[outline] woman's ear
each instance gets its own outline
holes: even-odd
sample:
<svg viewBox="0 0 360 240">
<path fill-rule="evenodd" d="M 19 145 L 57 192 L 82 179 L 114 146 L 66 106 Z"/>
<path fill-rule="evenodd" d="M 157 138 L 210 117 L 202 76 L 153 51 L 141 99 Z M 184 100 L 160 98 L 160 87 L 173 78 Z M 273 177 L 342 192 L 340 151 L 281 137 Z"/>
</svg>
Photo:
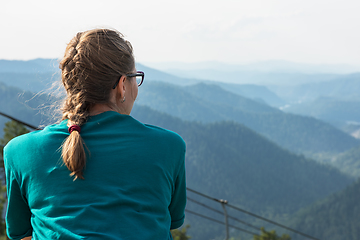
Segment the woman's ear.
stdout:
<svg viewBox="0 0 360 240">
<path fill-rule="evenodd" d="M 116 88 L 115 89 L 117 93 L 117 94 L 120 98 L 121 100 L 125 95 L 126 88 L 125 86 L 126 76 L 121 76 L 118 84 Z"/>
</svg>

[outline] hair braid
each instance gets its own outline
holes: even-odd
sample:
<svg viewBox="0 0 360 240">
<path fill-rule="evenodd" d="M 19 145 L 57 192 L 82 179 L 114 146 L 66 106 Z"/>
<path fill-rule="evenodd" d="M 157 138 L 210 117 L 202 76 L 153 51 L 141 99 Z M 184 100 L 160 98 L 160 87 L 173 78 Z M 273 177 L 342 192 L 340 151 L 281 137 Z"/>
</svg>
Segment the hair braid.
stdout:
<svg viewBox="0 0 360 240">
<path fill-rule="evenodd" d="M 62 82 L 66 90 L 67 96 L 62 108 L 63 115 L 61 120 L 68 119 L 68 126 L 75 125 L 81 126 L 85 123 L 89 115 L 89 111 L 93 104 L 109 104 L 110 92 L 117 79 L 122 75 L 132 72 L 135 66 L 132 47 L 130 43 L 124 39 L 122 34 L 116 31 L 105 29 L 96 29 L 79 33 L 67 45 L 64 57 L 60 63 L 60 68 L 62 72 Z M 62 146 L 62 154 L 63 162 L 71 172 L 70 176 L 83 179 L 83 170 L 86 164 L 86 159 L 85 144 L 79 132 L 73 130 L 65 140 Z"/>
<path fill-rule="evenodd" d="M 79 42 L 82 33 L 78 33 L 75 38 L 71 41 L 67 47 L 65 55 L 60 64 L 60 67 L 62 71 L 62 81 L 68 95 L 68 97 L 65 101 L 62 109 L 63 111 L 63 115 L 62 119 L 68 119 L 68 126 L 75 125 L 82 126 L 89 115 L 89 103 L 85 101 L 84 90 L 80 88 L 80 82 L 82 77 L 79 63 L 80 57 L 76 48 Z M 86 154 L 84 146 L 85 144 L 79 132 L 77 131 L 72 131 L 68 137 L 67 137 L 62 146 L 62 154 L 63 162 L 71 172 L 70 176 L 74 176 L 74 181 L 78 178 L 83 179 L 83 169 L 86 164 Z"/>
</svg>

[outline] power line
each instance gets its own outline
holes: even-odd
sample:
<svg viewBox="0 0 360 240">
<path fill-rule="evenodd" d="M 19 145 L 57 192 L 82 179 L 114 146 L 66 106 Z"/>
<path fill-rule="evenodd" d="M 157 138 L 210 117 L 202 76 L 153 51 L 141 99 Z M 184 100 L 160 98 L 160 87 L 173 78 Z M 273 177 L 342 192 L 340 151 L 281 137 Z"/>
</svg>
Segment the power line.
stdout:
<svg viewBox="0 0 360 240">
<path fill-rule="evenodd" d="M 22 124 L 32 129 L 37 130 L 41 130 L 41 128 L 36 127 L 32 125 L 17 119 L 8 115 L 4 113 L 0 112 L 0 116 L 1 115 L 10 119 L 17 122 Z"/>
<path fill-rule="evenodd" d="M 224 213 L 218 210 L 208 206 L 205 204 L 199 202 L 191 198 L 187 197 L 188 200 L 193 202 L 204 207 L 209 209 L 213 211 L 223 215 Z M 239 222 L 252 228 L 256 230 L 260 230 L 260 228 L 252 225 L 251 224 L 236 218 L 231 216 L 228 216 L 229 218 Z"/>
<path fill-rule="evenodd" d="M 252 216 L 268 222 L 283 228 L 293 232 L 301 235 L 308 238 L 315 240 L 320 240 L 318 239 L 301 232 L 286 226 L 271 220 L 265 218 L 250 212 L 235 206 L 228 204 L 226 205 L 232 208 L 245 213 Z M 196 191 L 189 188 L 186 189 L 188 190 L 199 195 L 212 200 L 215 201 L 220 202 L 220 203 L 224 201 L 221 199 L 217 199 L 204 194 Z"/>
<path fill-rule="evenodd" d="M 220 221 L 209 217 L 192 211 L 190 210 L 185 209 L 186 212 L 193 214 L 206 219 L 211 220 L 211 221 L 216 222 L 220 224 L 224 225 L 226 224 Z M 253 235 L 260 236 L 257 234 L 249 231 L 235 226 L 229 225 L 229 226 L 233 228 L 247 233 Z"/>
</svg>

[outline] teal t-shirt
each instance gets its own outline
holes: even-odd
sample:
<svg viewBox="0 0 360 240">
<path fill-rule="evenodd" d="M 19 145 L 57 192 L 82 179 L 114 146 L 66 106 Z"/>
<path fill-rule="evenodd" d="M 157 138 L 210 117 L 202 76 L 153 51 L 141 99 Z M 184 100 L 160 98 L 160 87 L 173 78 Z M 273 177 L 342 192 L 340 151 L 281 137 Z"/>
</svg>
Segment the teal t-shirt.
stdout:
<svg viewBox="0 0 360 240">
<path fill-rule="evenodd" d="M 67 167 L 62 163 L 60 146 L 69 134 L 66 120 L 59 124 L 51 125 L 42 130 L 19 136 L 8 143 L 4 150 L 4 157 L 7 183 L 8 203 L 6 219 L 8 236 L 12 239 L 19 239 L 32 235 L 34 240 L 41 239 L 133 239 L 150 240 L 172 239 L 170 229 L 178 228 L 183 224 L 186 199 L 185 170 L 185 144 L 182 138 L 175 133 L 161 128 L 140 123 L 130 116 L 109 111 L 92 117 L 81 127 L 81 135 L 89 152 L 83 175 L 85 179 L 73 180 Z"/>
</svg>

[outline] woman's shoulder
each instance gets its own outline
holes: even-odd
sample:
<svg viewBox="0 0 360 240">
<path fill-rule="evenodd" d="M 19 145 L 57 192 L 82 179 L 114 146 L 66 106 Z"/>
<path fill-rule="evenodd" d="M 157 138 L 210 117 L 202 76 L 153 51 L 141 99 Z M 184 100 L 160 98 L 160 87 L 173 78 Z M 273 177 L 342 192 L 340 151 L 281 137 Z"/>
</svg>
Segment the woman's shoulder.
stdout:
<svg viewBox="0 0 360 240">
<path fill-rule="evenodd" d="M 42 130 L 39 130 L 35 131 L 20 135 L 15 137 L 8 142 L 5 146 L 4 150 L 8 151 L 14 148 L 18 149 L 19 146 L 23 147 L 27 145 L 28 144 L 32 144 L 36 143 L 36 139 L 39 132 L 43 131 Z"/>
<path fill-rule="evenodd" d="M 181 136 L 177 133 L 173 131 L 157 126 L 148 124 L 144 124 L 145 127 L 156 136 L 163 139 L 167 141 L 173 141 L 177 142 L 185 147 L 185 142 Z"/>
<path fill-rule="evenodd" d="M 30 147 L 34 147 L 45 139 L 47 134 L 51 132 L 54 132 L 55 129 L 59 129 L 63 128 L 66 129 L 66 123 L 62 122 L 61 123 L 49 125 L 44 128 L 45 129 L 33 131 L 16 137 L 10 140 L 6 145 L 4 149 L 8 151 L 12 150 L 10 149 L 14 149 L 17 151 L 24 149 L 28 146 Z"/>
</svg>

